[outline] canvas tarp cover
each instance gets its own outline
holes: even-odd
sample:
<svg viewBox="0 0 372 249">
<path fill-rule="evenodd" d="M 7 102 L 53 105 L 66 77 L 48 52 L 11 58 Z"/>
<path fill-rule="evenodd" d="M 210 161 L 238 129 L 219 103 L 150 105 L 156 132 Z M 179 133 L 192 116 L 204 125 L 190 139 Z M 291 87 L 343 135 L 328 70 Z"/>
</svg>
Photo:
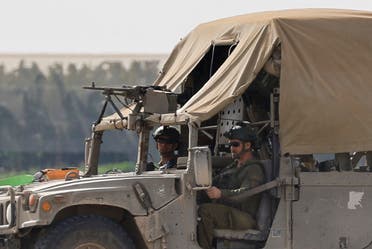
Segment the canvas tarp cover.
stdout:
<svg viewBox="0 0 372 249">
<path fill-rule="evenodd" d="M 198 121 L 203 121 L 213 116 L 245 91 L 269 58 L 274 48 L 280 43 L 282 53 L 280 87 L 280 139 L 282 153 L 300 154 L 363 151 L 372 150 L 372 131 L 370 127 L 372 123 L 372 101 L 370 101 L 372 93 L 372 16 L 371 12 L 345 10 L 307 9 L 269 12 L 237 16 L 199 25 L 175 47 L 163 68 L 163 72 L 155 83 L 174 90 L 182 84 L 188 75 L 208 51 L 212 43 L 228 42 L 234 40 L 239 43 L 225 62 L 199 92 L 192 97 L 178 112 L 179 117 L 186 115 Z M 112 123 L 119 122 L 117 114 L 104 118 L 101 129 L 119 128 Z"/>
<path fill-rule="evenodd" d="M 277 44 L 281 43 L 282 57 L 280 87 L 280 138 L 282 153 L 300 154 L 360 151 L 372 150 L 372 14 L 368 12 L 345 10 L 307 9 L 269 12 L 237 16 L 199 25 L 176 46 L 163 68 L 163 72 L 155 83 L 174 90 L 180 85 L 209 49 L 212 43 L 237 39 L 238 45 L 225 62 L 199 92 L 192 97 L 178 112 L 179 115 L 188 115 L 200 121 L 210 118 L 244 92 L 262 68 Z"/>
</svg>

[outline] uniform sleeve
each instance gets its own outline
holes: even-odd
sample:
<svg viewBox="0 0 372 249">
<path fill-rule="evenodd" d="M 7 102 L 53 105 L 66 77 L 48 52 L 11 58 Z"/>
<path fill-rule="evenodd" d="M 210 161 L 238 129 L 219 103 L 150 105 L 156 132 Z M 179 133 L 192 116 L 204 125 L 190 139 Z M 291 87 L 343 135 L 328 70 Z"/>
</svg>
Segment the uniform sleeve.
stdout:
<svg viewBox="0 0 372 249">
<path fill-rule="evenodd" d="M 234 189 L 221 189 L 222 197 L 223 198 L 227 198 L 239 195 L 249 190 L 250 189 L 260 185 L 264 183 L 264 174 L 261 167 L 260 166 L 255 164 L 256 165 L 250 165 L 245 168 L 242 172 L 240 172 L 239 178 L 241 182 L 240 188 Z"/>
</svg>

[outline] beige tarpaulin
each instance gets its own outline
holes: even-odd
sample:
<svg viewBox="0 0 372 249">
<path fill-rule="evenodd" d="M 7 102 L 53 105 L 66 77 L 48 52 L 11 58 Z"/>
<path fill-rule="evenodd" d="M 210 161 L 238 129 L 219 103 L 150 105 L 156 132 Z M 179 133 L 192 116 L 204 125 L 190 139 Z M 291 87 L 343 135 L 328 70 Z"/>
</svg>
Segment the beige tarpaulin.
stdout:
<svg viewBox="0 0 372 249">
<path fill-rule="evenodd" d="M 186 114 L 200 120 L 206 120 L 218 112 L 227 104 L 244 92 L 268 59 L 277 43 L 281 43 L 282 53 L 282 61 L 280 87 L 280 137 L 282 153 L 290 152 L 295 154 L 339 152 L 372 150 L 372 36 L 372 14 L 368 12 L 344 10 L 329 10 L 311 9 L 307 10 L 295 10 L 261 13 L 232 17 L 200 25 L 178 44 L 165 64 L 163 73 L 154 84 L 163 85 L 174 91 L 183 81 L 208 50 L 213 42 L 234 39 L 239 42 L 232 54 L 199 92 L 195 95 L 177 112 L 181 115 Z"/>
</svg>

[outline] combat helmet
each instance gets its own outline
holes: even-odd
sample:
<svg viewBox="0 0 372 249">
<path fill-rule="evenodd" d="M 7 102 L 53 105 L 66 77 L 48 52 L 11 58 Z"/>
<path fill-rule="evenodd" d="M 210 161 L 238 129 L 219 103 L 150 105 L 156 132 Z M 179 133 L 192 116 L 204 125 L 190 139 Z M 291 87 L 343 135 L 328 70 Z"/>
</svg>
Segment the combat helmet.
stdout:
<svg viewBox="0 0 372 249">
<path fill-rule="evenodd" d="M 246 142 L 250 142 L 253 144 L 256 142 L 257 138 L 257 133 L 255 129 L 251 126 L 248 124 L 247 124 L 240 122 L 235 125 L 228 131 L 223 134 L 225 137 L 231 140 L 232 139 L 237 139 Z"/>
<path fill-rule="evenodd" d="M 153 134 L 153 136 L 154 140 L 158 140 L 160 137 L 164 137 L 166 138 L 161 138 L 161 140 L 171 143 L 179 143 L 180 135 L 180 134 L 176 128 L 171 126 L 161 126 L 157 128 Z"/>
</svg>

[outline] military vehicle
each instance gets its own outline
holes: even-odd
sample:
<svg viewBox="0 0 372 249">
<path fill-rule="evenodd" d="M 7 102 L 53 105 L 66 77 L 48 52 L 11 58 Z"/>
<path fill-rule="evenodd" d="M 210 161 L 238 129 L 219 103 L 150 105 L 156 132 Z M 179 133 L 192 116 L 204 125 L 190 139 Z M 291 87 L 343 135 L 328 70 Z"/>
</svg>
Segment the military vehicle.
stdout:
<svg viewBox="0 0 372 249">
<path fill-rule="evenodd" d="M 198 206 L 198 193 L 211 186 L 212 176 L 230 160 L 227 142 L 222 134 L 238 121 L 246 122 L 256 127 L 261 142 L 257 155 L 265 166 L 266 183 L 250 190 L 244 197 L 261 193 L 262 197 L 256 218 L 258 223 L 257 229 L 243 230 L 218 229 L 214 231 L 216 248 L 323 249 L 372 248 L 372 219 L 370 215 L 372 208 L 372 156 L 372 103 L 371 99 L 372 87 L 372 12 L 322 9 L 307 9 L 258 13 L 228 18 L 199 25 L 177 45 L 166 62 L 158 79 L 150 86 L 111 88 L 102 84 L 92 85 L 86 88 L 102 91 L 106 99 L 104 107 L 92 129 L 92 135 L 86 142 L 86 170 L 84 176 L 67 175 L 65 180 L 56 180 L 15 187 L 2 186 L 0 200 L 0 232 L 2 248 L 97 248 L 195 249 L 200 248 L 197 242 Z M 139 137 L 138 158 L 134 172 L 97 175 L 100 145 L 107 130 L 136 131 Z M 177 126 L 182 135 L 176 169 L 147 171 L 149 145 L 151 130 L 161 125 Z M 111 115 L 105 116 L 106 105 L 112 105 L 116 111 Z"/>
</svg>

